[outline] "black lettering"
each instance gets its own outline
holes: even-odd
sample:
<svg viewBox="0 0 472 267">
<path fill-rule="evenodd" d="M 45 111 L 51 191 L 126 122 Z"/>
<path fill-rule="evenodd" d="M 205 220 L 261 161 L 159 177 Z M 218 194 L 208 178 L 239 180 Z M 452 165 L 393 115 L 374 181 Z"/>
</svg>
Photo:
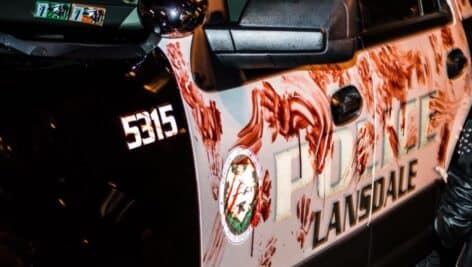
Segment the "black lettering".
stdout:
<svg viewBox="0 0 472 267">
<path fill-rule="evenodd" d="M 354 204 L 353 195 L 349 195 L 345 197 L 345 204 L 344 223 L 344 229 L 346 229 L 346 224 L 348 220 L 349 222 L 350 227 L 356 225 L 357 221 L 357 214 L 358 216 L 357 207 L 358 201 L 356 201 L 356 204 Z M 359 199 L 359 193 L 358 191 L 358 195 L 357 199 Z"/>
<path fill-rule="evenodd" d="M 395 173 L 394 171 L 391 171 L 390 174 L 389 182 L 386 195 L 385 202 L 384 206 L 386 206 L 389 198 L 391 198 L 392 202 L 396 201 L 397 197 L 397 189 Z"/>
<path fill-rule="evenodd" d="M 371 185 L 369 184 L 367 184 L 361 191 L 360 205 L 359 209 L 360 211 L 364 211 L 364 214 L 359 217 L 359 221 L 361 221 L 367 218 L 370 212 L 370 208 L 371 196 L 370 192 L 371 190 Z"/>
<path fill-rule="evenodd" d="M 331 216 L 330 219 L 330 224 L 329 224 L 326 236 L 329 237 L 330 232 L 333 230 L 335 230 L 336 235 L 339 235 L 342 231 L 340 219 L 340 206 L 338 201 L 337 201 L 333 203 Z"/>
<path fill-rule="evenodd" d="M 408 192 L 410 192 L 414 190 L 416 186 L 413 183 L 413 179 L 416 178 L 417 174 L 417 171 L 414 169 L 418 163 L 418 161 L 417 159 L 413 159 L 413 160 L 409 162 L 408 180 Z"/>
<path fill-rule="evenodd" d="M 404 174 L 405 170 L 404 166 L 401 166 L 400 169 L 398 176 L 399 174 L 399 180 L 398 193 L 398 197 L 401 197 L 407 193 L 407 189 L 405 188 L 404 190 Z"/>
<path fill-rule="evenodd" d="M 314 222 L 314 233 L 313 244 L 313 248 L 315 248 L 321 245 L 327 241 L 327 237 L 320 238 L 319 233 L 320 235 L 321 217 L 321 211 L 317 211 L 316 213 L 315 211 Z"/>
<path fill-rule="evenodd" d="M 384 195 L 385 181 L 384 177 L 381 177 L 381 178 L 375 181 L 374 186 L 373 201 L 374 199 L 373 208 L 373 213 L 374 213 L 380 209 L 383 205 L 384 201 Z"/>
</svg>

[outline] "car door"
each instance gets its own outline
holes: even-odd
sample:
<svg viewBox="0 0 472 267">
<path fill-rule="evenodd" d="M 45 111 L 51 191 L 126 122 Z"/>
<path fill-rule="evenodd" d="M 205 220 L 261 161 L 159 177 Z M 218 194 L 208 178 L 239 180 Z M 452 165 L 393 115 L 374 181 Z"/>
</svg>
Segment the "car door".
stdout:
<svg viewBox="0 0 472 267">
<path fill-rule="evenodd" d="M 439 195 L 438 185 L 442 183 L 441 174 L 445 172 L 456 138 L 459 134 L 470 107 L 470 56 L 464 31 L 454 7 L 445 1 L 414 0 L 392 1 L 378 1 L 360 0 L 363 25 L 362 40 L 369 57 L 374 91 L 374 103 L 376 110 L 375 124 L 380 136 L 376 141 L 375 169 L 372 183 L 373 201 L 371 220 L 372 238 L 372 249 L 370 253 L 370 264 L 374 266 L 402 266 L 410 264 L 430 250 L 433 243 L 431 231 Z M 454 62 L 463 62 L 455 66 Z"/>
<path fill-rule="evenodd" d="M 355 1 L 264 1 L 252 0 L 247 3 L 240 18 L 232 24 L 221 23 L 224 13 L 211 13 L 203 32 L 177 39 L 164 38 L 159 46 L 166 54 L 175 73 L 186 109 L 192 141 L 199 188 L 201 243 L 201 265 L 206 266 L 282 266 L 313 264 L 320 266 L 339 266 L 347 263 L 357 266 L 367 266 L 370 234 L 366 226 L 370 212 L 375 129 L 372 107 L 373 88 L 365 85 L 370 75 L 365 56 L 355 57 L 357 6 Z M 271 38 L 285 36 L 289 39 L 278 43 L 282 48 L 269 60 L 270 48 L 265 48 L 264 38 L 256 49 L 249 48 L 247 53 L 229 53 L 223 46 L 247 40 L 250 36 Z M 331 34 L 332 48 L 311 51 L 311 44 L 316 46 L 321 34 L 315 26 L 326 27 L 333 19 L 341 31 Z M 305 43 L 306 39 L 297 44 L 289 36 L 305 36 L 316 43 Z M 291 20 L 292 16 L 304 17 L 309 15 L 310 20 Z M 316 8 L 322 18 L 311 16 Z M 297 47 L 288 50 L 285 41 Z M 311 26 L 304 31 L 293 30 L 300 27 Z M 305 54 L 300 55 L 296 49 L 302 49 Z M 307 66 L 306 60 L 313 62 Z"/>
</svg>

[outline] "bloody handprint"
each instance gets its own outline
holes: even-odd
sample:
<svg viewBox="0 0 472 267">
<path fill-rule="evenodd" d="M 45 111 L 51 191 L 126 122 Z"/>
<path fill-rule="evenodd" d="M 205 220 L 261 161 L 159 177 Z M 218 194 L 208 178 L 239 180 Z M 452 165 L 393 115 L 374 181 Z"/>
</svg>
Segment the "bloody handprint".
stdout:
<svg viewBox="0 0 472 267">
<path fill-rule="evenodd" d="M 264 222 L 269 218 L 271 211 L 271 203 L 272 201 L 271 196 L 272 182 L 269 175 L 268 171 L 266 171 L 263 180 L 262 184 L 259 188 L 258 200 L 254 215 L 252 221 L 252 226 L 255 227 L 260 223 L 261 217 Z"/>
<path fill-rule="evenodd" d="M 356 143 L 355 155 L 353 158 L 353 169 L 355 170 L 355 174 L 359 179 L 365 171 L 370 157 L 373 150 L 374 143 L 375 137 L 375 130 L 374 125 L 370 122 L 366 122 L 359 130 L 358 137 Z"/>
<path fill-rule="evenodd" d="M 297 237 L 297 241 L 300 243 L 300 247 L 303 249 L 306 237 L 311 227 L 314 222 L 314 217 L 315 213 L 312 211 L 311 204 L 311 198 L 309 198 L 304 195 L 299 201 L 298 199 L 297 206 L 296 215 L 300 222 L 300 227 L 298 231 Z"/>
<path fill-rule="evenodd" d="M 306 130 L 305 140 L 309 142 L 310 152 L 313 157 L 312 164 L 317 173 L 321 173 L 325 165 L 326 158 L 331 150 L 333 143 L 332 137 L 334 126 L 329 111 L 329 101 L 326 95 L 323 93 L 324 99 L 317 99 L 310 101 L 298 92 L 285 93 L 280 96 L 269 82 L 262 82 L 262 88 L 255 88 L 252 93 L 252 116 L 249 122 L 244 129 L 240 131 L 238 135 L 239 139 L 236 146 L 244 146 L 257 153 L 258 153 L 262 146 L 262 138 L 265 121 L 272 132 L 272 142 L 274 142 L 279 134 L 286 139 L 298 137 L 302 130 Z M 316 90 L 314 86 L 312 90 Z"/>
<path fill-rule="evenodd" d="M 276 249 L 277 238 L 273 237 L 267 242 L 263 254 L 262 253 L 259 259 L 259 266 L 262 267 L 271 267 L 272 265 L 272 259 L 276 252 L 277 248 Z"/>
</svg>

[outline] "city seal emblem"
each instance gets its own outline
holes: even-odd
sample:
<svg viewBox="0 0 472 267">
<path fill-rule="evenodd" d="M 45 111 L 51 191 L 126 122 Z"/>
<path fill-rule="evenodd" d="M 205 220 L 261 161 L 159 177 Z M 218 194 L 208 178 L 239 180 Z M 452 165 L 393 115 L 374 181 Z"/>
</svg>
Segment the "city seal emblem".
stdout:
<svg viewBox="0 0 472 267">
<path fill-rule="evenodd" d="M 226 235 L 230 242 L 234 244 L 239 244 L 245 241 L 251 233 L 253 229 L 253 221 L 256 216 L 256 210 L 259 198 L 259 187 L 261 183 L 262 171 L 261 167 L 257 158 L 251 151 L 243 148 L 237 147 L 231 151 L 223 167 L 222 175 L 219 190 L 219 210 L 221 217 L 221 221 Z"/>
</svg>

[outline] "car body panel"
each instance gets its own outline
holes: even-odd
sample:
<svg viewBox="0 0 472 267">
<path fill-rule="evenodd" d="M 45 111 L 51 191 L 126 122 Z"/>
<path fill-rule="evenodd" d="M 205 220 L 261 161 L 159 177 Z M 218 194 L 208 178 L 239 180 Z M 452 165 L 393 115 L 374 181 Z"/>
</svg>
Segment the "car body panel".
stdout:
<svg viewBox="0 0 472 267">
<path fill-rule="evenodd" d="M 470 63 L 458 79 L 448 80 L 446 70 L 447 51 L 459 47 L 470 58 L 465 35 L 461 24 L 455 20 L 451 24 L 414 34 L 360 51 L 352 61 L 335 64 L 307 66 L 254 81 L 229 90 L 208 92 L 200 89 L 194 81 L 190 65 L 192 36 L 174 39 L 163 39 L 159 46 L 167 56 L 175 73 L 184 103 L 191 134 L 198 182 L 201 236 L 201 265 L 206 266 L 270 266 L 287 266 L 296 264 L 338 244 L 387 212 L 440 178 L 436 167 L 446 168 L 457 136 L 470 108 Z M 264 177 L 259 177 L 263 211 L 270 211 L 270 215 L 262 214 L 250 237 L 238 244 L 228 240 L 220 215 L 218 191 L 224 165 L 235 146 L 246 148 L 256 156 Z M 330 115 L 330 96 L 342 87 L 353 84 L 361 92 L 364 103 L 361 115 L 354 122 L 341 126 L 335 126 Z M 354 205 L 358 200 L 360 205 L 357 216 L 352 213 L 352 225 L 347 222 L 348 210 L 345 203 Z M 401 178 L 403 183 L 387 196 L 388 180 L 392 171 L 396 173 L 394 180 L 399 186 Z M 381 187 L 385 198 L 371 201 L 370 194 Z"/>
<path fill-rule="evenodd" d="M 461 20 L 472 16 L 470 1 L 449 2 L 454 19 L 446 25 L 411 30 L 400 37 L 388 36 L 372 46 L 356 35 L 360 43 L 355 56 L 350 61 L 297 67 L 289 70 L 274 70 L 236 87 L 213 90 L 199 87 L 191 61 L 208 62 L 205 39 L 190 35 L 160 39 L 159 50 L 152 52 L 140 62 L 126 62 L 91 65 L 77 72 L 57 64 L 43 70 L 31 68 L 34 64 L 14 60 L 10 68 L 5 57 L 4 95 L 13 105 L 3 105 L 4 122 L 0 148 L 13 140 L 13 160 L 4 162 L 29 170 L 18 172 L 4 183 L 13 183 L 12 209 L 21 222 L 16 229 L 46 234 L 41 263 L 63 266 L 79 258 L 75 264 L 132 265 L 137 257 L 144 264 L 222 266 L 382 266 L 396 263 L 408 253 L 417 253 L 415 241 L 431 231 L 436 199 L 463 123 L 470 112 L 472 95 L 470 51 L 467 42 L 470 35 Z M 139 26 L 134 0 L 115 3 L 103 0 L 108 12 L 103 25 L 109 36 L 97 26 L 42 20 L 46 36 L 30 35 L 30 2 L 18 5 L 27 21 L 25 33 L 14 37 L 49 39 L 49 30 L 71 34 L 62 40 L 85 42 L 122 42 L 116 30 L 129 22 L 125 40 L 140 40 L 149 34 Z M 333 95 L 355 87 L 363 104 L 350 121 L 336 125 L 331 108 L 341 103 Z M 456 78 L 447 78 L 451 51 L 461 51 L 467 59 L 466 66 Z M 23 103 L 23 90 L 38 87 L 51 89 L 28 94 L 30 102 Z M 28 159 L 28 147 L 23 154 L 17 150 L 24 142 L 41 159 Z M 39 213 L 49 227 L 47 231 L 30 222 Z M 28 141 L 30 129 L 41 134 L 37 143 Z M 2 20 L 4 28 L 16 18 L 12 12 Z M 86 78 L 72 84 L 68 83 L 83 74 Z M 42 77 L 58 77 L 54 83 Z M 176 82 L 167 75 L 172 69 Z M 97 59 L 101 53 L 95 50 L 92 56 Z M 3 147 L 0 156 L 10 153 Z M 159 40 L 155 34 L 148 42 Z M 135 30 L 139 38 L 130 38 Z M 23 184 L 34 185 L 24 190 Z M 87 5 L 93 1 L 77 1 Z M 100 66 L 108 71 L 100 73 Z"/>
<path fill-rule="evenodd" d="M 73 61 L 68 64 L 62 60 L 40 62 L 25 57 L 1 58 L 1 97 L 7 101 L 0 107 L 0 133 L 3 147 L 0 165 L 2 172 L 1 186 L 2 227 L 11 222 L 12 235 L 23 237 L 15 241 L 21 244 L 33 234 L 33 246 L 41 255 L 34 264 L 46 266 L 111 266 L 188 265 L 199 261 L 198 211 L 196 185 L 191 147 L 182 100 L 170 73 L 165 57 L 157 54 L 148 57 L 133 73 L 129 73 L 129 63 L 120 60 L 91 64 L 85 68 Z M 165 117 L 173 116 L 178 130 L 177 134 L 130 151 L 128 145 L 136 137 L 124 131 L 123 118 L 151 113 L 157 109 L 170 106 Z M 24 262 L 29 262 L 28 246 L 18 245 L 16 253 L 25 255 Z M 135 128 L 143 127 L 143 140 L 146 133 L 145 122 L 141 120 L 132 122 L 129 126 Z M 169 124 L 162 122 L 162 131 L 169 131 Z M 83 247 L 82 237 L 90 246 Z M 186 257 L 176 258 L 185 250 Z M 179 168 L 169 168 L 178 164 Z M 169 200 L 169 195 L 177 199 Z"/>
<path fill-rule="evenodd" d="M 379 220 L 398 206 L 411 216 L 411 212 L 416 209 L 420 209 L 425 214 L 416 218 L 391 219 L 382 226 L 383 230 L 376 231 L 374 224 L 372 250 L 371 255 L 374 262 L 381 259 L 390 253 L 395 248 L 406 246 L 415 233 L 420 233 L 425 230 L 425 224 L 421 225 L 417 221 L 422 221 L 424 216 L 430 218 L 431 222 L 435 213 L 433 204 L 429 206 L 421 206 L 421 201 L 412 201 L 421 193 L 432 189 L 433 183 L 441 181 L 452 157 L 455 144 L 470 110 L 470 63 L 458 78 L 448 79 L 446 68 L 448 54 L 454 49 L 459 48 L 470 60 L 470 55 L 465 33 L 461 23 L 457 20 L 442 28 L 408 37 L 398 42 L 406 51 L 420 51 L 420 55 L 425 57 L 430 62 L 425 65 L 431 73 L 427 75 L 424 83 L 417 79 L 412 85 L 405 96 L 405 106 L 394 105 L 384 134 L 384 141 L 377 141 L 378 154 L 376 158 L 378 163 L 375 174 L 375 187 L 384 188 L 384 180 L 388 192 L 390 178 L 393 173 L 399 180 L 403 177 L 404 189 L 400 188 L 396 200 L 394 194 L 389 197 L 387 192 L 385 204 L 388 208 L 379 208 L 374 200 L 373 213 L 373 221 Z M 395 128 L 398 138 L 399 146 L 398 157 L 389 152 L 389 142 L 385 140 L 390 139 L 388 132 L 389 123 Z M 412 139 L 416 139 L 413 146 L 408 148 Z M 405 126 L 402 131 L 402 124 L 404 119 Z M 411 188 L 409 184 L 410 178 L 412 182 Z"/>
<path fill-rule="evenodd" d="M 472 16 L 472 6 L 470 1 L 466 0 L 457 0 L 452 2 L 457 6 L 457 9 L 462 19 L 466 19 Z"/>
</svg>

